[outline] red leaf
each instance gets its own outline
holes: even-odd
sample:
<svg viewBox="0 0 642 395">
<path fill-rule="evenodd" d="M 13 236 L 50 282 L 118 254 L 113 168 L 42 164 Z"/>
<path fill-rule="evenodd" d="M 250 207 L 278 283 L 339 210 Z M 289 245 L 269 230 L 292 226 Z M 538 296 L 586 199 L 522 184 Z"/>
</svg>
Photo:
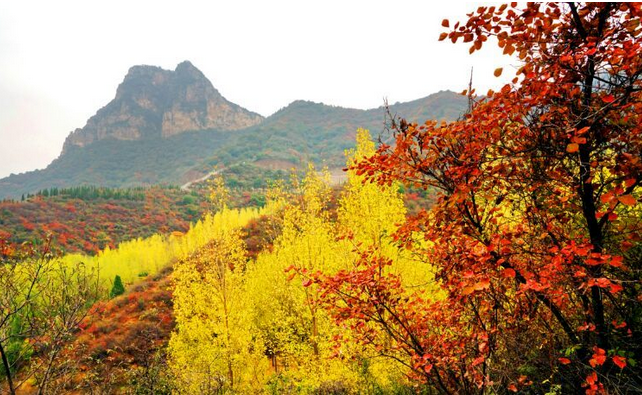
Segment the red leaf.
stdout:
<svg viewBox="0 0 642 395">
<path fill-rule="evenodd" d="M 475 285 L 475 289 L 477 290 L 481 290 L 489 288 L 490 284 L 490 280 L 488 279 L 483 279 L 476 284 Z"/>
<path fill-rule="evenodd" d="M 602 101 L 605 103 L 611 103 L 615 101 L 615 99 L 613 95 L 610 94 L 603 97 L 602 96 Z"/>
<path fill-rule="evenodd" d="M 450 27 L 449 26 L 449 22 L 448 19 L 443 19 L 441 25 L 446 28 Z"/>
<path fill-rule="evenodd" d="M 633 206 L 637 204 L 637 200 L 631 195 L 630 194 L 626 195 L 623 195 L 618 197 L 618 200 L 623 204 L 629 206 Z"/>
<path fill-rule="evenodd" d="M 484 363 L 485 359 L 485 357 L 483 356 L 479 356 L 473 360 L 472 365 L 473 367 L 481 364 Z"/>
<path fill-rule="evenodd" d="M 569 153 L 574 153 L 578 151 L 579 149 L 579 144 L 575 143 L 570 143 L 572 144 L 568 144 L 566 150 Z"/>
<path fill-rule="evenodd" d="M 570 364 L 572 362 L 567 358 L 563 358 L 563 357 L 558 359 L 561 364 L 566 365 Z"/>
<path fill-rule="evenodd" d="M 589 131 L 590 130 L 590 126 L 588 126 L 577 130 L 576 134 L 578 135 L 582 135 Z"/>
<path fill-rule="evenodd" d="M 593 371 L 593 372 L 586 377 L 586 382 L 590 385 L 595 384 L 598 380 L 596 372 Z"/>
<path fill-rule="evenodd" d="M 313 281 L 310 279 L 306 279 L 302 281 L 302 285 L 305 287 L 309 287 L 312 283 Z"/>
<path fill-rule="evenodd" d="M 504 269 L 501 274 L 503 278 L 513 278 L 517 275 L 516 274 L 515 270 L 508 268 L 509 269 Z"/>
<path fill-rule="evenodd" d="M 584 137 L 579 137 L 575 136 L 572 138 L 572 142 L 579 144 L 586 144 L 586 138 Z"/>
<path fill-rule="evenodd" d="M 471 287 L 464 287 L 462 291 L 463 296 L 464 295 L 468 295 L 474 292 L 475 291 L 474 286 L 469 286 Z"/>
<path fill-rule="evenodd" d="M 502 72 L 503 72 L 503 68 L 498 68 L 494 70 L 494 76 L 497 77 L 501 76 Z"/>
<path fill-rule="evenodd" d="M 637 180 L 635 178 L 632 178 L 625 180 L 625 185 L 627 188 L 631 187 L 636 184 Z"/>
<path fill-rule="evenodd" d="M 624 366 L 625 368 L 627 364 L 625 358 L 620 356 L 614 356 L 613 359 L 613 363 L 619 367 L 620 369 L 624 369 Z"/>
<path fill-rule="evenodd" d="M 592 357 L 589 361 L 589 364 L 593 367 L 599 366 L 603 365 L 606 360 L 607 359 L 605 350 L 602 349 L 598 347 L 594 347 L 594 353 Z"/>
<path fill-rule="evenodd" d="M 490 280 L 488 279 L 483 279 L 478 282 L 472 285 L 473 286 L 464 287 L 462 291 L 462 295 L 467 295 L 471 294 L 476 291 L 480 291 L 489 288 L 490 284 Z"/>
<path fill-rule="evenodd" d="M 601 194 L 600 201 L 603 203 L 609 203 L 614 197 L 612 192 L 608 192 L 602 195 Z"/>
<path fill-rule="evenodd" d="M 613 324 L 614 328 L 619 329 L 626 327 L 626 322 L 622 322 L 618 323 L 619 322 L 615 321 L 616 320 L 612 321 L 612 326 Z"/>
</svg>

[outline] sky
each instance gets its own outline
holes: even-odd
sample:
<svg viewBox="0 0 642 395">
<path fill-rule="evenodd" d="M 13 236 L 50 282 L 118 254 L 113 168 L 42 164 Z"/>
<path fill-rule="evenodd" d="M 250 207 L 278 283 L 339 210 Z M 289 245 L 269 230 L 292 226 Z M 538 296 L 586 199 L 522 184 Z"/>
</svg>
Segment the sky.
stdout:
<svg viewBox="0 0 642 395">
<path fill-rule="evenodd" d="M 156 0 L 60 1 L 8 1 L 0 3 L 0 177 L 46 167 L 60 153 L 64 140 L 71 131 L 84 126 L 88 118 L 114 98 L 117 87 L 132 65 L 147 64 L 173 70 L 179 62 L 189 60 L 206 75 L 224 97 L 248 109 L 268 116 L 295 100 L 305 100 L 346 107 L 365 109 L 379 107 L 386 98 L 390 103 L 414 100 L 442 90 L 461 91 L 467 87 L 470 71 L 474 67 L 473 85 L 479 93 L 498 88 L 514 76 L 515 62 L 503 56 L 497 46 L 489 46 L 470 56 L 467 44 L 438 43 L 442 19 L 461 20 L 478 5 L 443 2 L 398 0 L 394 2 L 371 0 L 251 1 L 247 0 L 169 1 Z M 502 78 L 493 77 L 493 69 L 505 67 Z"/>
</svg>

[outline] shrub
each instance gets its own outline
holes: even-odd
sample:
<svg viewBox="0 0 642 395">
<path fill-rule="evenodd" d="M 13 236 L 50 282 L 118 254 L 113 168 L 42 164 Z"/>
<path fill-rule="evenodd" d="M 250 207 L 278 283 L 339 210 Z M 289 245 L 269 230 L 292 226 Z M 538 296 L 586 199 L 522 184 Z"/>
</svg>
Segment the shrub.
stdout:
<svg viewBox="0 0 642 395">
<path fill-rule="evenodd" d="M 121 277 L 118 275 L 116 275 L 114 281 L 112 288 L 110 292 L 110 298 L 113 298 L 120 295 L 124 294 L 125 290 Z"/>
</svg>

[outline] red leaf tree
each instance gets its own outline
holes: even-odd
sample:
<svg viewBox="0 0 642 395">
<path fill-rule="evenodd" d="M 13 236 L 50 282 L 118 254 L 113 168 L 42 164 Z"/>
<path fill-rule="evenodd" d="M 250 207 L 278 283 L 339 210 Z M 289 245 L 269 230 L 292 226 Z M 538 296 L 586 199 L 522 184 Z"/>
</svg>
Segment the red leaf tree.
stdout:
<svg viewBox="0 0 642 395">
<path fill-rule="evenodd" d="M 382 276 L 379 267 L 386 264 L 369 252 L 353 271 L 319 279 L 324 301 L 338 321 L 349 322 L 363 344 L 376 346 L 380 338 L 370 331 L 386 332 L 385 341 L 405 351 L 417 378 L 444 393 L 519 390 L 531 385 L 534 392 L 546 392 L 554 386 L 566 392 L 602 392 L 614 387 L 625 392 L 642 389 L 642 317 L 640 272 L 642 268 L 642 93 L 642 12 L 639 4 L 594 3 L 586 4 L 530 4 L 519 7 L 515 4 L 480 8 L 439 38 L 470 43 L 471 54 L 493 36 L 505 54 L 519 57 L 520 66 L 512 83 L 478 101 L 471 95 L 471 109 L 458 121 L 449 123 L 429 121 L 421 125 L 391 119 L 394 146 L 382 145 L 376 154 L 356 166 L 372 182 L 387 184 L 398 181 L 437 191 L 438 201 L 432 208 L 408 219 L 396 235 L 402 245 L 416 250 L 437 269 L 437 277 L 447 296 L 436 301 L 424 295 L 404 296 L 392 275 Z M 416 243 L 418 234 L 429 242 L 425 248 Z"/>
</svg>

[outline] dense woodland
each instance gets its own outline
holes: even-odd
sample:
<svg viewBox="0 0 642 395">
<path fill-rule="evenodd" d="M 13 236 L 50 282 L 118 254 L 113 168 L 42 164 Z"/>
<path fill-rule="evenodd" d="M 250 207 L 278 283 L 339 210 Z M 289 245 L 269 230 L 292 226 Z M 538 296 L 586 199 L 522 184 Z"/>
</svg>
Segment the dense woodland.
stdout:
<svg viewBox="0 0 642 395">
<path fill-rule="evenodd" d="M 357 129 L 355 147 L 346 152 L 346 182 L 340 186 L 332 185 L 329 172 L 312 164 L 287 178 L 269 183 L 246 168 L 234 167 L 190 192 L 170 188 L 118 191 L 96 188 L 45 191 L 21 201 L 5 201 L 1 209 L 24 219 L 26 206 L 57 215 L 55 205 L 98 207 L 118 195 L 121 206 L 106 211 L 127 213 L 127 203 L 143 214 L 126 219 L 140 222 L 154 210 L 166 218 L 150 226 L 154 234 L 135 234 L 123 217 L 108 219 L 127 228 L 101 247 L 57 249 L 60 229 L 47 224 L 48 233 L 29 235 L 39 242 L 17 242 L 9 232 L 0 232 L 0 345 L 2 390 L 11 393 L 255 394 L 442 394 L 547 393 L 625 394 L 642 392 L 642 25 L 642 9 L 638 3 L 518 4 L 477 8 L 463 23 L 444 20 L 441 39 L 467 43 L 471 54 L 495 39 L 505 55 L 518 57 L 520 65 L 512 82 L 481 97 L 468 89 L 469 110 L 454 122 L 428 120 L 420 124 L 389 114 L 386 134 L 376 142 L 366 129 Z M 167 208 L 140 208 L 150 197 L 167 199 Z M 91 228 L 69 214 L 65 228 Z M 200 211 L 188 214 L 181 205 L 195 205 Z M 182 223 L 182 228 L 166 220 L 169 213 Z M 86 241 L 98 246 L 92 232 Z"/>
</svg>

